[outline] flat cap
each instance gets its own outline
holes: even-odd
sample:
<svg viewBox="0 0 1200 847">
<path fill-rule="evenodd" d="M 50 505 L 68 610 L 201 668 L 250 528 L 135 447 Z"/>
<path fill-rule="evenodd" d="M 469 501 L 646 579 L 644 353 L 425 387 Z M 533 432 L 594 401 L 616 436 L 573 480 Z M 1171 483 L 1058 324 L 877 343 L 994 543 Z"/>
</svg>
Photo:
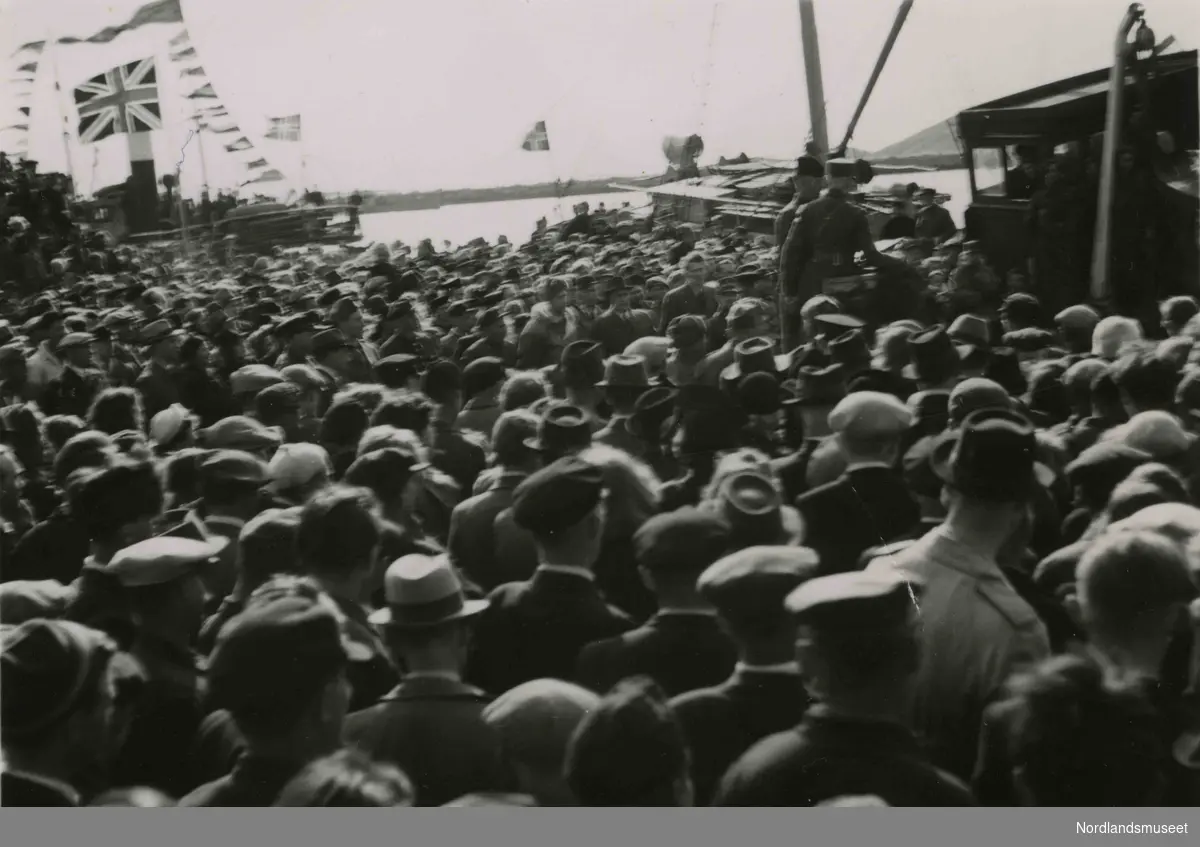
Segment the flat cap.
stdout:
<svg viewBox="0 0 1200 847">
<path fill-rule="evenodd" d="M 894 629 L 906 625 L 920 588 L 912 581 L 885 569 L 868 571 L 858 571 L 814 578 L 797 587 L 785 600 L 785 607 L 800 623 L 818 629 L 856 632 Z"/>
<path fill-rule="evenodd" d="M 249 364 L 235 370 L 229 377 L 230 388 L 233 394 L 256 394 L 266 387 L 285 381 L 285 377 L 275 369 L 263 364 Z"/>
<path fill-rule="evenodd" d="M 85 698 L 89 699 L 96 694 L 98 667 L 118 656 L 116 644 L 105 634 L 78 623 L 60 620 L 35 619 L 4 630 L 0 644 L 0 684 L 5 693 L 0 703 L 0 725 L 7 739 L 14 739 L 50 728 L 73 711 Z M 126 665 L 133 676 L 138 676 L 135 663 Z"/>
<path fill-rule="evenodd" d="M 200 466 L 200 471 L 202 478 L 214 480 L 260 484 L 266 483 L 269 477 L 266 464 L 251 454 L 240 450 L 228 449 L 215 451 L 204 459 Z"/>
<path fill-rule="evenodd" d="M 691 507 L 684 507 L 673 511 L 652 516 L 634 533 L 633 540 L 638 563 L 651 572 L 684 571 L 699 572 L 725 553 L 730 542 L 731 527 L 718 513 Z"/>
<path fill-rule="evenodd" d="M 277 427 L 267 427 L 255 419 L 245 416 L 230 416 L 222 419 L 211 426 L 199 431 L 206 447 L 217 449 L 228 449 L 253 451 L 277 446 L 283 441 L 283 432 Z"/>
<path fill-rule="evenodd" d="M 982 378 L 969 378 L 957 384 L 950 394 L 947 407 L 951 424 L 956 425 L 962 422 L 971 413 L 984 409 L 1000 409 L 1011 410 L 1014 404 L 1012 398 L 1002 386 L 990 379 Z"/>
<path fill-rule="evenodd" d="M 183 537 L 159 536 L 143 541 L 120 550 L 105 568 L 125 587 L 139 587 L 165 584 L 188 574 L 192 574 L 218 557 L 230 540 L 219 536 L 203 541 Z"/>
<path fill-rule="evenodd" d="M 517 761 L 560 765 L 571 737 L 584 718 L 599 706 L 601 699 L 597 694 L 578 685 L 557 679 L 545 678 L 525 682 L 503 693 L 484 708 L 482 719 L 500 735 L 503 746 Z"/>
<path fill-rule="evenodd" d="M 73 348 L 86 346 L 90 344 L 94 339 L 90 333 L 84 332 L 72 332 L 65 335 L 58 343 L 57 348 L 60 352 Z"/>
<path fill-rule="evenodd" d="M 835 406 L 828 416 L 828 424 L 833 432 L 846 434 L 851 437 L 880 437 L 897 436 L 907 431 L 913 425 L 913 414 L 906 405 L 893 395 L 874 391 L 860 391 L 848 395 Z"/>
<path fill-rule="evenodd" d="M 601 469 L 575 456 L 567 456 L 552 463 L 529 476 L 517 486 L 513 494 L 512 511 L 514 522 L 536 535 L 550 535 L 576 525 L 595 509 L 602 496 L 604 481 Z"/>
<path fill-rule="evenodd" d="M 785 613 L 784 600 L 798 586 L 818 573 L 819 557 L 810 548 L 790 546 L 754 546 L 743 549 L 719 559 L 702 573 L 697 582 L 698 592 L 724 616 L 732 620 L 752 622 Z"/>
<path fill-rule="evenodd" d="M 322 474 L 332 475 L 332 464 L 327 451 L 320 445 L 300 442 L 280 445 L 267 467 L 270 488 L 280 492 L 306 485 Z"/>
<path fill-rule="evenodd" d="M 480 357 L 470 362 L 464 369 L 462 373 L 462 382 L 464 393 L 469 396 L 503 381 L 506 375 L 505 363 L 500 359 L 495 357 Z"/>
</svg>

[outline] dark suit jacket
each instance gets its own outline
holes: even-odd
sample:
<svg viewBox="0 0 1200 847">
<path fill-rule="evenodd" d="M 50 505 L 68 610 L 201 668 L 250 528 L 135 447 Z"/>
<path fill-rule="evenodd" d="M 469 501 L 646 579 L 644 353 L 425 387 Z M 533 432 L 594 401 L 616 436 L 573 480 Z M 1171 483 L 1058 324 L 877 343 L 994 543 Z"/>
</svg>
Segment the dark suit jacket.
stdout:
<svg viewBox="0 0 1200 847">
<path fill-rule="evenodd" d="M 630 311 L 622 314 L 610 309 L 601 313 L 594 321 L 591 330 L 591 337 L 603 346 L 605 357 L 623 353 L 627 346 L 642 335 L 633 320 Z"/>
<path fill-rule="evenodd" d="M 670 705 L 680 722 L 689 745 L 696 806 L 708 805 L 721 778 L 732 763 L 762 738 L 789 729 L 797 724 L 811 702 L 799 674 L 739 669 L 720 685 L 688 692 L 674 698 Z"/>
<path fill-rule="evenodd" d="M 348 745 L 360 748 L 377 760 L 395 764 L 414 781 L 418 806 L 438 806 L 469 793 L 511 790 L 513 786 L 503 765 L 498 736 L 483 720 L 482 713 L 490 698 L 482 691 L 457 681 L 432 677 L 412 677 L 404 680 L 377 705 L 350 715 L 345 723 L 344 736 Z"/>
<path fill-rule="evenodd" d="M 154 415 L 180 400 L 180 388 L 175 371 L 162 368 L 152 360 L 145 367 L 133 385 L 142 395 L 145 420 L 150 421 Z"/>
<path fill-rule="evenodd" d="M 908 532 L 920 519 L 919 507 L 900 474 L 889 467 L 864 467 L 850 470 L 835 481 L 808 491 L 797 498 L 795 504 L 804 519 L 807 533 L 805 543 L 821 556 L 821 573 L 828 574 L 857 570 L 859 556 L 869 547 L 887 544 Z"/>
<path fill-rule="evenodd" d="M 661 321 L 659 330 L 661 335 L 666 335 L 666 330 L 673 318 L 688 314 L 698 315 L 707 319 L 717 312 L 717 306 L 715 298 L 707 289 L 703 289 L 697 294 L 685 283 L 667 292 L 663 299 Z"/>
<path fill-rule="evenodd" d="M 501 585 L 490 594 L 490 607 L 477 618 L 467 678 L 485 690 L 503 692 L 523 682 L 545 677 L 572 680 L 580 651 L 591 642 L 617 635 L 632 628 L 632 619 L 606 603 L 595 584 L 586 578 L 568 573 L 538 570 L 529 581 Z"/>
<path fill-rule="evenodd" d="M 577 682 L 601 694 L 605 693 L 620 680 L 637 675 L 649 675 L 671 696 L 718 683 L 728 677 L 736 660 L 736 647 L 720 627 L 715 615 L 700 613 L 660 612 L 642 626 L 617 636 L 589 644 L 580 653 L 577 669 Z"/>
<path fill-rule="evenodd" d="M 70 367 L 66 367 L 60 377 L 51 381 L 48 385 L 42 399 L 43 410 L 48 415 L 73 415 L 86 419 L 89 408 L 101 385 L 100 375 L 95 371 L 86 375 L 82 374 Z"/>
<path fill-rule="evenodd" d="M 498 476 L 488 491 L 471 497 L 458 504 L 451 514 L 448 546 L 451 560 L 481 588 L 490 590 L 502 584 L 527 577 L 529 572 L 520 574 L 508 572 L 497 557 L 493 524 L 499 514 L 511 505 L 513 490 L 526 475 L 517 473 L 505 473 Z"/>
<path fill-rule="evenodd" d="M 712 805 L 724 806 L 812 806 L 830 799 L 846 796 L 877 796 L 891 806 L 974 806 L 970 791 L 956 778 L 934 766 L 911 731 L 901 725 L 870 722 L 816 714 L 810 709 L 796 728 L 764 738 L 734 763 L 722 780 Z"/>
</svg>

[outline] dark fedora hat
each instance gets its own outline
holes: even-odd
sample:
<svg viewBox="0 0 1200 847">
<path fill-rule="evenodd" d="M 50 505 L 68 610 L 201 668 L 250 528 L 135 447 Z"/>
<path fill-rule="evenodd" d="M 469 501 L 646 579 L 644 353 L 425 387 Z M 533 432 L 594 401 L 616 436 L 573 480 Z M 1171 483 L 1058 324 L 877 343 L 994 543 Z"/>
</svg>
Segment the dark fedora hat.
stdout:
<svg viewBox="0 0 1200 847">
<path fill-rule="evenodd" d="M 843 369 L 840 365 L 832 365 L 825 367 L 802 367 L 798 369 L 792 390 L 793 396 L 783 401 L 784 406 L 834 406 L 846 396 L 846 388 Z"/>
<path fill-rule="evenodd" d="M 721 379 L 736 384 L 745 376 L 754 373 L 780 374 L 786 370 L 786 357 L 778 357 L 773 353 L 774 345 L 768 338 L 756 337 L 738 343 L 734 348 L 735 361 L 723 370 Z"/>
<path fill-rule="evenodd" d="M 604 364 L 604 378 L 596 383 L 597 387 L 607 388 L 648 389 L 649 383 L 645 358 L 639 355 L 621 355 L 611 356 Z"/>
<path fill-rule="evenodd" d="M 635 403 L 633 412 L 628 424 L 631 433 L 637 437 L 649 441 L 657 441 L 661 436 L 664 423 L 674 415 L 677 403 L 678 391 L 667 387 L 657 386 L 648 389 L 640 395 Z"/>
<path fill-rule="evenodd" d="M 559 453 L 586 448 L 592 443 L 592 429 L 584 411 L 576 406 L 563 402 L 551 403 L 545 410 L 539 422 L 536 438 L 525 439 L 526 446 L 534 450 L 555 453 Z"/>
<path fill-rule="evenodd" d="M 968 415 L 959 429 L 945 432 L 933 446 L 930 464 L 934 472 L 944 483 L 970 497 L 997 502 L 1013 502 L 1027 499 L 1039 484 L 1046 485 L 1052 481 L 1052 473 L 1037 461 L 1038 448 L 1034 427 L 1027 417 L 1015 411 L 990 408 L 980 410 Z"/>
<path fill-rule="evenodd" d="M 864 334 L 861 330 L 852 330 L 829 341 L 828 346 L 828 351 L 833 362 L 849 369 L 866 369 L 870 367 L 872 359 L 872 355 Z"/>
<path fill-rule="evenodd" d="M 952 340 L 942 325 L 935 325 L 921 332 L 910 336 L 908 342 L 911 364 L 904 369 L 904 376 L 926 383 L 941 383 L 953 377 L 961 371 L 961 357 Z"/>
<path fill-rule="evenodd" d="M 579 340 L 570 343 L 565 346 L 561 355 L 560 366 L 563 373 L 582 376 L 587 375 L 593 378 L 589 381 L 593 384 L 603 378 L 604 365 L 603 348 L 599 343 L 585 340 Z"/>
</svg>

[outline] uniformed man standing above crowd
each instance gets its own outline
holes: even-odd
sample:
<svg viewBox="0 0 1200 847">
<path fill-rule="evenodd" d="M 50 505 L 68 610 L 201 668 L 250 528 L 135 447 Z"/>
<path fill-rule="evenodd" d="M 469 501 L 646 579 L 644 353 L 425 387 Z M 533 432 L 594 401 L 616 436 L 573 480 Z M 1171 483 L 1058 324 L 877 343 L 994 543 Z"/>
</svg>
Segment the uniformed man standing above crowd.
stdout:
<svg viewBox="0 0 1200 847">
<path fill-rule="evenodd" d="M 819 197 L 824 178 L 824 168 L 816 158 L 807 154 L 798 159 L 796 169 L 792 178 L 794 192 L 792 200 L 783 207 L 776 219 L 775 226 L 775 242 L 780 248 L 784 245 L 796 215 L 800 208 Z"/>
<path fill-rule="evenodd" d="M 783 293 L 788 303 L 788 338 L 793 334 L 800 308 L 808 299 L 822 293 L 825 280 L 858 274 L 854 261 L 856 252 L 863 252 L 870 265 L 892 267 L 896 262 L 879 253 L 873 241 L 866 214 L 849 202 L 849 196 L 857 187 L 856 164 L 842 158 L 827 162 L 828 187 L 824 194 L 798 211 L 782 249 L 780 274 Z"/>
<path fill-rule="evenodd" d="M 931 239 L 938 245 L 954 236 L 958 231 L 948 210 L 934 202 L 936 194 L 933 188 L 923 188 L 915 194 L 917 206 L 915 233 L 916 238 Z"/>
</svg>

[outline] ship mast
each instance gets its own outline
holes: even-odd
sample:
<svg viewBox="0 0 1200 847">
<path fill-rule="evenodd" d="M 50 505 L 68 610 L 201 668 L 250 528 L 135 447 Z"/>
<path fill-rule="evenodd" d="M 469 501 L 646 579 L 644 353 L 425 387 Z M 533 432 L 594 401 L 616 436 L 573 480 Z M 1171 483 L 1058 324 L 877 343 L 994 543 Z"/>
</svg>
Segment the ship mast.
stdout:
<svg viewBox="0 0 1200 847">
<path fill-rule="evenodd" d="M 799 0 L 801 35 L 812 139 L 822 157 L 829 154 L 829 146 L 825 102 L 816 19 L 815 15 L 814 0 Z"/>
</svg>

